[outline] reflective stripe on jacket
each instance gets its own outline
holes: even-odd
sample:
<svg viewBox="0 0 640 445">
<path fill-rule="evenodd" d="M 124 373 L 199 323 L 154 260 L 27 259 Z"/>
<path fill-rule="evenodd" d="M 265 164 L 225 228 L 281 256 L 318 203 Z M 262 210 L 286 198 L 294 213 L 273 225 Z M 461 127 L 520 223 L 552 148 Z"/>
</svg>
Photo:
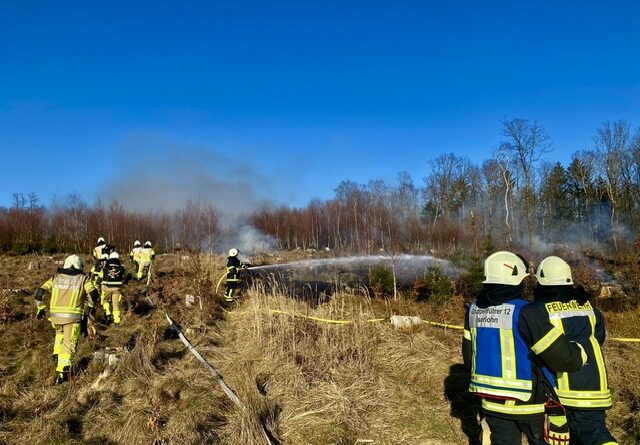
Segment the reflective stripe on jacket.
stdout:
<svg viewBox="0 0 640 445">
<path fill-rule="evenodd" d="M 469 329 L 473 350 L 473 357 L 471 365 L 471 380 L 469 391 L 485 397 L 500 399 L 513 399 L 525 402 L 531 398 L 532 392 L 532 367 L 528 356 L 529 350 L 518 329 L 518 321 L 521 308 L 528 303 L 520 299 L 514 299 L 500 305 L 481 308 L 474 303 L 469 307 Z M 500 405 L 505 409 L 505 405 Z"/>
<path fill-rule="evenodd" d="M 606 409 L 612 406 L 611 392 L 608 386 L 607 373 L 600 342 L 604 342 L 604 328 L 602 315 L 587 301 L 581 304 L 575 298 L 568 301 L 537 301 L 533 304 L 543 305 L 549 316 L 550 322 L 566 335 L 568 339 L 582 344 L 588 356 L 588 361 L 580 370 L 573 372 L 562 372 L 557 374 L 557 383 L 556 392 L 562 404 L 566 406 L 578 409 Z"/>
<path fill-rule="evenodd" d="M 54 277 L 43 284 L 41 288 L 51 293 L 51 299 L 49 309 L 52 317 L 60 317 L 77 319 L 81 319 L 83 315 L 85 303 L 87 299 L 87 294 L 96 289 L 89 277 L 81 273 L 74 274 L 58 273 Z"/>
</svg>

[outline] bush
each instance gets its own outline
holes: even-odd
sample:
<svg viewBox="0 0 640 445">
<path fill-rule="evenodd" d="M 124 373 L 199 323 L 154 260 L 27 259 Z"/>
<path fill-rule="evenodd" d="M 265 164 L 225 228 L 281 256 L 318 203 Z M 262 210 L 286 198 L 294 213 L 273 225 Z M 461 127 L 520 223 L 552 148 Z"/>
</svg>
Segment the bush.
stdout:
<svg viewBox="0 0 640 445">
<path fill-rule="evenodd" d="M 369 277 L 370 281 L 370 285 L 374 291 L 376 296 L 381 296 L 392 295 L 394 291 L 394 281 L 393 272 L 388 268 L 382 265 L 379 265 L 372 269 Z"/>
<path fill-rule="evenodd" d="M 453 286 L 451 280 L 445 275 L 440 267 L 436 266 L 428 267 L 424 275 L 421 279 L 417 280 L 413 288 L 413 295 L 416 300 L 421 301 L 426 301 L 443 302 L 449 300 L 453 294 Z"/>
<path fill-rule="evenodd" d="M 480 261 L 472 261 L 467 267 L 467 271 L 460 276 L 457 292 L 466 298 L 476 298 L 482 287 L 482 282 L 484 279 L 484 272 L 483 263 Z"/>
</svg>

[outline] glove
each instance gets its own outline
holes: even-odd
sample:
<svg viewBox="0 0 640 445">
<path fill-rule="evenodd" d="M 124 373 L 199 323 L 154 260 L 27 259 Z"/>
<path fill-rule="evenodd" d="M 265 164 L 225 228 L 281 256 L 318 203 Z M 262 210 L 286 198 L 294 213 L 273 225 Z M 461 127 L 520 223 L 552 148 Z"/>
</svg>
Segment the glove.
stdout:
<svg viewBox="0 0 640 445">
<path fill-rule="evenodd" d="M 574 341 L 570 342 L 573 343 L 579 347 L 581 353 L 582 363 L 583 366 L 587 364 L 588 362 L 588 356 L 584 348 L 580 343 Z"/>
<path fill-rule="evenodd" d="M 36 316 L 37 320 L 42 320 L 46 318 L 46 314 L 45 312 L 46 306 L 41 302 L 43 301 L 36 301 L 37 309 Z"/>
<path fill-rule="evenodd" d="M 549 445 L 569 445 L 570 437 L 569 427 L 564 407 L 560 403 L 550 398 L 545 405 L 545 412 L 544 433 L 545 439 Z"/>
<path fill-rule="evenodd" d="M 566 416 L 548 415 L 545 420 L 545 429 L 547 433 L 545 438 L 549 445 L 569 445 L 570 436 L 569 427 Z"/>
</svg>

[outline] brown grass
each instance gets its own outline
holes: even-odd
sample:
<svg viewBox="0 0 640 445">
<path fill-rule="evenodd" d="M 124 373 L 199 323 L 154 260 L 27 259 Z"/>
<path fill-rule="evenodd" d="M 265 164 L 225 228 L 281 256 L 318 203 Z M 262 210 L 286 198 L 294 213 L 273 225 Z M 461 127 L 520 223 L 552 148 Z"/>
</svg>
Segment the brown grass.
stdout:
<svg viewBox="0 0 640 445">
<path fill-rule="evenodd" d="M 220 310 L 220 296 L 212 294 L 217 280 L 224 270 L 224 257 L 192 256 L 163 256 L 158 259 L 150 296 L 159 307 L 149 313 L 138 282 L 124 290 L 130 307 L 122 326 L 99 327 L 95 340 L 81 339 L 76 361 L 82 369 L 71 384 L 52 386 L 53 368 L 49 356 L 54 334 L 49 324 L 33 320 L 33 296 L 12 291 L 7 309 L 12 315 L 0 328 L 0 444 L 265 444 L 260 425 L 265 425 L 277 444 L 356 444 L 369 439 L 376 444 L 467 444 L 463 428 L 473 430 L 473 405 L 466 392 L 466 376 L 460 365 L 460 332 L 423 325 L 412 330 L 397 331 L 388 322 L 368 322 L 372 318 L 419 314 L 423 319 L 461 324 L 464 304 L 461 297 L 440 305 L 413 302 L 403 298 L 393 301 L 369 298 L 363 289 L 344 290 L 326 303 L 313 308 L 277 290 L 268 292 L 258 285 L 245 292 L 241 302 L 228 313 Z M 605 349 L 615 401 L 608 420 L 621 443 L 634 444 L 640 437 L 640 393 L 639 382 L 640 345 L 608 342 Z M 35 288 L 56 269 L 53 260 L 43 260 L 43 268 L 26 271 L 30 257 L 1 258 L 0 285 L 4 289 Z M 222 375 L 248 408 L 239 410 L 222 392 L 211 375 L 169 330 L 164 315 L 165 310 L 179 323 L 194 346 Z M 606 313 L 609 336 L 640 336 L 639 313 Z M 93 358 L 93 351 L 109 347 L 123 347 L 117 365 L 109 368 Z M 303 316 L 353 320 L 352 324 L 338 325 L 315 322 Z M 196 294 L 196 306 L 185 308 L 184 295 Z M 270 314 L 269 309 L 278 309 L 294 315 Z"/>
</svg>

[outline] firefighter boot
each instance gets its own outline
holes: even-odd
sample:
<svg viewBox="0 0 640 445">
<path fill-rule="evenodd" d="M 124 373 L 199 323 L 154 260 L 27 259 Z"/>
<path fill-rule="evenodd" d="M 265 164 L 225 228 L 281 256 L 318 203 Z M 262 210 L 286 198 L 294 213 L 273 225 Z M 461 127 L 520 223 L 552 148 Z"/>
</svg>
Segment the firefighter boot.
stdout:
<svg viewBox="0 0 640 445">
<path fill-rule="evenodd" d="M 55 384 L 57 385 L 65 383 L 70 381 L 70 366 L 69 368 L 68 366 L 63 368 L 63 371 L 59 372 L 56 373 Z"/>
</svg>

